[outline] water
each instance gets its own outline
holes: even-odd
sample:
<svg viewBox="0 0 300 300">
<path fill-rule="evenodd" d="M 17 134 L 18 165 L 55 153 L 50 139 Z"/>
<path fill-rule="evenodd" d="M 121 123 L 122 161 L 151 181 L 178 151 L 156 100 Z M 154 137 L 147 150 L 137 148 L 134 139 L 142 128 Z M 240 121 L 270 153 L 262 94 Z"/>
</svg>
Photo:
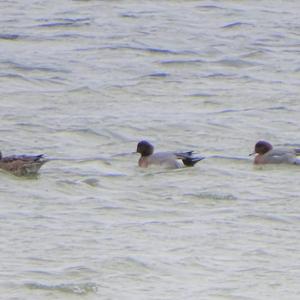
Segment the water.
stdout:
<svg viewBox="0 0 300 300">
<path fill-rule="evenodd" d="M 280 299 L 300 299 L 299 182 L 300 169 L 292 166 L 272 166 L 255 169 L 248 157 L 257 139 L 266 139 L 274 144 L 300 147 L 299 132 L 300 26 L 298 1 L 133 1 L 15 1 L 1 2 L 0 38 L 1 150 L 4 154 L 23 153 L 45 153 L 54 160 L 42 167 L 38 178 L 18 178 L 1 172 L 0 203 L 0 256 L 1 260 L 0 291 L 2 299 Z M 137 167 L 138 156 L 130 154 L 140 139 L 149 139 L 160 150 L 195 150 L 202 155 L 216 157 L 202 161 L 194 168 L 175 170 L 148 169 L 143 171 Z"/>
</svg>

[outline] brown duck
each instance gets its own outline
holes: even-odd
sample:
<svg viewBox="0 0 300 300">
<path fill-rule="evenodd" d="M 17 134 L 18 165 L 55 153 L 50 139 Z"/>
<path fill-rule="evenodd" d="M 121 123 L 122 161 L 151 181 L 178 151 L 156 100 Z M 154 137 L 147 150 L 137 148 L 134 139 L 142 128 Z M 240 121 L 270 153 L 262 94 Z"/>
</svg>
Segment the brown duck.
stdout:
<svg viewBox="0 0 300 300">
<path fill-rule="evenodd" d="M 42 165 L 48 161 L 49 160 L 45 158 L 43 154 L 39 155 L 13 155 L 5 157 L 2 157 L 2 153 L 0 151 L 0 169 L 4 170 L 13 174 L 17 176 L 25 176 L 36 175 L 38 172 Z"/>
</svg>

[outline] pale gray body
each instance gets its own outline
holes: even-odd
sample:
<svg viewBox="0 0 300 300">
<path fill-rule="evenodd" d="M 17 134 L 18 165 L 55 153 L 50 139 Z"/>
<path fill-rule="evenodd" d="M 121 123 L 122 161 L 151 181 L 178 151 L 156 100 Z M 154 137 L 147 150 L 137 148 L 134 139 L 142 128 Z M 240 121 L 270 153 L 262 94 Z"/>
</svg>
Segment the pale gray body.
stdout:
<svg viewBox="0 0 300 300">
<path fill-rule="evenodd" d="M 154 165 L 163 166 L 167 168 L 180 168 L 184 167 L 184 162 L 183 164 L 182 160 L 190 160 L 193 164 L 203 159 L 203 157 L 196 157 L 192 156 L 192 152 L 156 152 L 151 155 L 147 156 L 143 156 L 140 158 L 139 165 L 142 167 L 147 167 L 151 165 Z"/>
<path fill-rule="evenodd" d="M 292 164 L 300 164 L 300 159 L 298 158 L 297 157 L 298 151 L 294 149 L 284 148 L 274 148 L 263 154 L 258 154 L 255 158 L 255 163 L 258 164 L 279 164 L 283 163 Z"/>
</svg>

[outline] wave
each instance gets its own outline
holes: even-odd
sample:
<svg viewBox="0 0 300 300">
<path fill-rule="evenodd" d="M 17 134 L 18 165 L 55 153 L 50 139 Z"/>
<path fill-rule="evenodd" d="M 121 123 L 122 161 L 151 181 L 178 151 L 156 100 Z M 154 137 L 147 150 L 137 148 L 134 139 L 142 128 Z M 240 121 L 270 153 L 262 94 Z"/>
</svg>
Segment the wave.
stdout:
<svg viewBox="0 0 300 300">
<path fill-rule="evenodd" d="M 159 62 L 163 65 L 180 64 L 200 64 L 207 63 L 209 62 L 199 59 L 193 59 L 189 60 L 188 59 L 184 60 L 164 60 Z"/>
<path fill-rule="evenodd" d="M 7 40 L 15 40 L 19 39 L 20 35 L 14 34 L 0 34 L 0 39 Z"/>
<path fill-rule="evenodd" d="M 59 27 L 75 27 L 91 25 L 90 18 L 61 18 L 52 20 L 46 19 L 38 19 L 38 21 L 40 21 L 45 22 L 37 25 L 33 27 L 44 27 L 48 28 Z"/>
<path fill-rule="evenodd" d="M 146 52 L 162 54 L 172 54 L 177 55 L 198 54 L 197 52 L 190 50 L 176 50 L 159 48 L 147 47 L 148 46 L 142 47 L 133 46 L 127 45 L 116 45 L 114 46 L 92 47 L 84 48 L 80 48 L 76 50 L 78 51 L 82 51 L 101 50 L 129 50 Z"/>
<path fill-rule="evenodd" d="M 218 194 L 206 192 L 202 192 L 198 193 L 185 193 L 184 196 L 185 196 L 198 199 L 203 199 L 220 200 L 226 200 L 235 201 L 239 199 L 234 196 L 235 195 L 229 194 L 222 194 L 218 193 Z"/>
<path fill-rule="evenodd" d="M 233 28 L 245 26 L 248 26 L 255 27 L 255 25 L 250 23 L 238 22 L 232 22 L 234 23 L 230 23 L 226 25 L 225 25 L 221 27 L 225 29 L 229 28 L 227 29 Z"/>
<path fill-rule="evenodd" d="M 4 61 L 0 61 L 0 64 L 6 65 L 11 68 L 20 71 L 39 71 L 43 72 L 62 73 L 71 73 L 71 72 L 65 69 L 46 66 L 36 65 L 30 65 L 22 63 L 15 62 L 10 60 L 2 60 Z"/>
<path fill-rule="evenodd" d="M 32 283 L 26 283 L 23 285 L 27 288 L 34 290 L 40 290 L 57 291 L 63 293 L 69 294 L 86 295 L 90 293 L 92 293 L 96 294 L 98 290 L 98 288 L 96 284 L 92 283 L 77 283 L 79 284 L 73 283 L 69 283 L 53 285 L 47 285 L 47 284 L 31 282 Z"/>
<path fill-rule="evenodd" d="M 149 77 L 158 78 L 162 78 L 169 77 L 170 75 L 169 73 L 159 72 L 157 73 L 152 73 L 141 77 Z"/>
</svg>

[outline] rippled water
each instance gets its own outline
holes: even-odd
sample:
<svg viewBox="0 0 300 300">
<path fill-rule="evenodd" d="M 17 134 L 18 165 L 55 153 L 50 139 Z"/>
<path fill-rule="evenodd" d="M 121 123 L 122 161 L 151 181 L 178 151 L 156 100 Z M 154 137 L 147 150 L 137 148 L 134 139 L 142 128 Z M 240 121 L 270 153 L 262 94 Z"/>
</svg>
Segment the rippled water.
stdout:
<svg viewBox="0 0 300 300">
<path fill-rule="evenodd" d="M 1 1 L 0 39 L 1 149 L 5 154 L 20 153 L 45 153 L 54 160 L 43 166 L 38 178 L 19 178 L 0 172 L 0 203 L 0 256 L 1 260 L 0 293 L 3 299 L 253 299 L 300 299 L 299 186 L 300 169 L 292 166 L 254 168 L 247 156 L 257 139 L 266 139 L 274 144 L 300 147 L 299 129 L 300 29 L 298 1 L 27 1 Z M 201 162 L 194 168 L 175 170 L 150 169 L 142 170 L 137 167 L 138 156 L 130 154 L 140 139 L 148 139 L 161 150 L 194 150 L 210 158 Z"/>
</svg>

